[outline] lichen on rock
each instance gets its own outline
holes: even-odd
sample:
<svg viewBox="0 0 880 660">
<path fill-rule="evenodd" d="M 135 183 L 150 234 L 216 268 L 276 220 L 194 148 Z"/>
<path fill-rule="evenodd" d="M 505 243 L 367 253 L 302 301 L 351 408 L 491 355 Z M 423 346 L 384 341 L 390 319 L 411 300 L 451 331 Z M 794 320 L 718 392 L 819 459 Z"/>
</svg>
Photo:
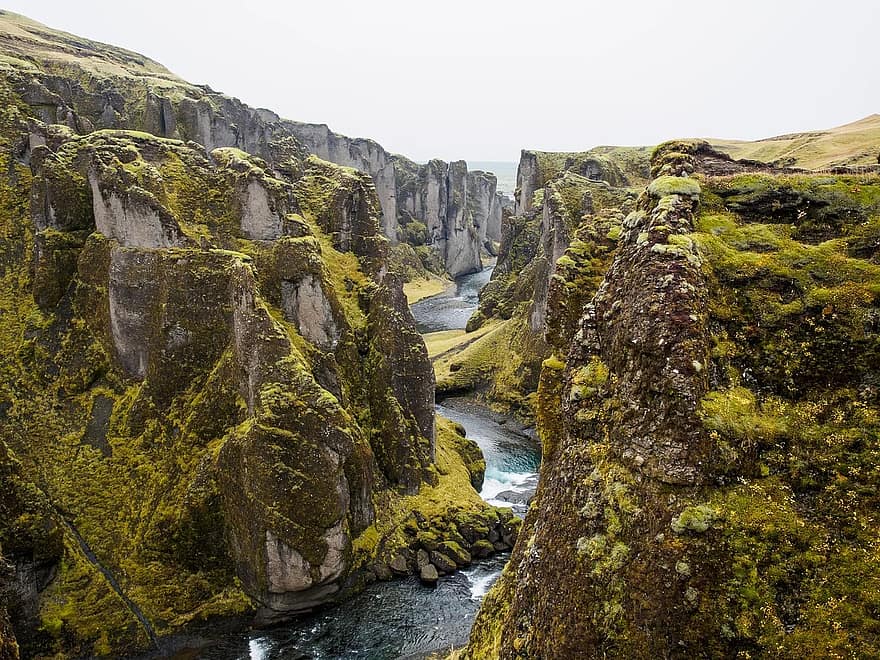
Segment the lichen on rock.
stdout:
<svg viewBox="0 0 880 660">
<path fill-rule="evenodd" d="M 432 371 L 398 280 L 389 273 L 375 187 L 362 173 L 308 157 L 293 145 L 269 141 L 272 164 L 259 155 L 225 147 L 217 125 L 203 145 L 119 129 L 120 112 L 109 130 L 86 131 L 84 118 L 68 130 L 40 122 L 41 113 L 9 89 L 1 153 L 9 176 L 0 177 L 3 271 L 0 436 L 15 459 L 16 481 L 39 508 L 25 511 L 4 493 L 0 506 L 10 509 L 0 524 L 0 546 L 18 581 L 30 585 L 26 600 L 8 609 L 23 655 L 62 653 L 86 655 L 128 654 L 144 649 L 160 637 L 216 616 L 257 615 L 272 622 L 344 598 L 367 580 L 383 551 L 425 491 L 443 486 L 436 449 Z M 468 477 L 466 489 L 451 489 L 430 514 L 445 524 L 493 511 L 479 500 Z M 478 469 L 479 460 L 470 452 L 443 451 L 445 470 Z M 197 106 L 193 115 L 200 123 L 215 110 Z M 177 136 L 188 129 L 186 119 L 175 126 Z M 375 545 L 360 540 L 375 532 Z"/>
<path fill-rule="evenodd" d="M 540 485 L 511 561 L 478 616 L 465 657 L 650 657 L 707 656 L 793 657 L 877 654 L 876 621 L 872 596 L 877 528 L 870 520 L 876 490 L 873 475 L 860 469 L 876 452 L 876 328 L 877 274 L 873 251 L 864 247 L 878 209 L 876 175 L 817 175 L 770 170 L 766 165 L 731 161 L 702 145 L 659 146 L 651 166 L 657 178 L 622 224 L 613 261 L 582 314 L 563 361 L 553 356 L 544 362 L 539 393 L 539 430 L 545 443 Z M 554 584 L 554 599 L 542 598 L 542 585 Z"/>
</svg>

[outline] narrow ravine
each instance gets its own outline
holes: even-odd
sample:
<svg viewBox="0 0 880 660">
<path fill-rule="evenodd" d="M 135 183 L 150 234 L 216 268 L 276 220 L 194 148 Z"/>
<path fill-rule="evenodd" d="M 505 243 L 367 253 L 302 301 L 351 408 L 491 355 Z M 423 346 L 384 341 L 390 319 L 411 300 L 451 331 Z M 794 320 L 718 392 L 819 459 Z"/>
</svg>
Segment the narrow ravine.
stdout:
<svg viewBox="0 0 880 660">
<path fill-rule="evenodd" d="M 388 582 L 376 582 L 343 605 L 303 617 L 277 628 L 229 637 L 204 647 L 197 656 L 204 658 L 237 658 L 245 660 L 366 658 L 372 660 L 423 658 L 435 652 L 463 646 L 466 642 L 480 602 L 507 562 L 509 552 L 475 562 L 467 568 L 441 578 L 435 587 L 426 587 L 414 576 Z M 532 436 L 512 419 L 497 414 L 467 398 L 445 399 L 437 405 L 437 413 L 464 425 L 469 437 L 479 444 L 488 463 L 481 495 L 492 504 L 512 507 L 515 513 L 522 516 L 537 479 L 540 450 Z M 421 333 L 463 328 L 477 306 L 479 292 L 491 276 L 491 266 L 460 279 L 448 290 L 411 306 Z"/>
</svg>

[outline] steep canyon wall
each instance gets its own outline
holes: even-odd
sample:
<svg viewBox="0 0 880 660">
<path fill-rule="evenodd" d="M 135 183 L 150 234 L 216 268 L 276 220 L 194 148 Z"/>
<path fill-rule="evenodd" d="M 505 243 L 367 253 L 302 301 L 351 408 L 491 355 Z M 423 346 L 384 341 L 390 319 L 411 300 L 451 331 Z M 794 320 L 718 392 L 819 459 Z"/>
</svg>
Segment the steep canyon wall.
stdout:
<svg viewBox="0 0 880 660">
<path fill-rule="evenodd" d="M 462 160 L 450 164 L 436 160 L 422 166 L 388 152 L 373 140 L 346 137 L 333 132 L 325 125 L 289 121 L 269 110 L 250 107 L 235 98 L 181 80 L 156 63 L 140 55 L 57 32 L 6 12 L 8 19 L 0 32 L 0 43 L 6 53 L 26 63 L 38 58 L 39 66 L 12 67 L 21 77 L 12 84 L 45 124 L 64 124 L 81 135 L 99 129 L 141 130 L 162 137 L 197 142 L 210 152 L 219 147 L 234 147 L 259 156 L 276 167 L 286 167 L 294 143 L 325 160 L 365 172 L 372 177 L 380 203 L 382 232 L 393 244 L 402 239 L 430 247 L 452 277 L 480 269 L 480 255 L 486 240 L 499 241 L 501 195 L 497 193 L 493 174 L 468 171 Z M 401 232 L 401 226 L 416 221 L 427 228 L 420 232 Z"/>
</svg>

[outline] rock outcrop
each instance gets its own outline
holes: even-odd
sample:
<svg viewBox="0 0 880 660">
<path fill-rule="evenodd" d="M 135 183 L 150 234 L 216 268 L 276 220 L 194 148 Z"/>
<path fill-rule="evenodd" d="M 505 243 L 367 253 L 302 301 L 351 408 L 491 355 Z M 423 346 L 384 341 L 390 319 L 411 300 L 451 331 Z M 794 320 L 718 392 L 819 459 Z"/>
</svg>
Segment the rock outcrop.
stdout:
<svg viewBox="0 0 880 660">
<path fill-rule="evenodd" d="M 31 331 L 37 347 L 59 341 L 60 351 L 34 354 L 27 362 L 35 377 L 45 379 L 47 403 L 61 392 L 72 404 L 56 418 L 73 435 L 95 412 L 98 392 L 109 405 L 104 451 L 94 456 L 59 449 L 52 438 L 17 437 L 13 444 L 24 460 L 55 451 L 56 458 L 37 470 L 55 502 L 63 502 L 84 529 L 131 488 L 149 492 L 168 479 L 170 492 L 151 495 L 161 514 L 128 518 L 139 534 L 157 535 L 150 551 L 159 563 L 181 562 L 198 575 L 200 563 L 223 565 L 229 555 L 245 592 L 268 610 L 281 613 L 309 609 L 338 593 L 354 567 L 352 541 L 375 520 L 372 494 L 387 488 L 415 492 L 424 481 L 431 482 L 434 440 L 432 374 L 405 304 L 380 292 L 400 286 L 384 281 L 375 196 L 368 178 L 357 179 L 351 197 L 370 200 L 357 208 L 368 214 L 349 223 L 367 234 L 342 239 L 360 250 L 344 266 L 329 237 L 335 226 L 322 226 L 306 208 L 314 208 L 313 188 L 274 178 L 257 158 L 215 152 L 212 160 L 180 143 L 127 133 L 98 132 L 36 147 L 31 154 L 33 224 L 56 242 L 45 241 L 36 265 L 35 288 L 61 292 L 61 298 L 41 301 L 47 326 Z M 360 356 L 373 341 L 394 345 L 409 358 L 407 368 L 362 374 Z M 94 533 L 83 532 L 95 554 L 129 574 L 148 560 L 133 546 L 125 558 Z M 167 473 L 162 460 L 125 486 L 108 481 L 114 469 L 126 473 L 152 453 L 151 446 L 187 465 Z M 59 212 L 69 194 L 92 200 L 93 226 L 82 228 Z M 303 179 L 322 176 L 325 188 L 348 184 L 344 171 L 330 179 L 327 165 L 305 165 Z M 77 494 L 85 469 L 95 486 L 120 491 L 93 501 Z M 22 385 L 10 392 L 13 418 L 29 414 L 18 403 L 30 390 Z M 60 574 L 56 584 L 62 598 L 74 603 L 82 597 Z M 395 324 L 379 326 L 368 318 L 374 306 L 395 317 Z M 45 471 L 53 464 L 70 472 L 70 481 L 61 483 Z M 146 616 L 157 617 L 156 606 L 176 607 L 156 593 Z M 156 575 L 126 588 L 157 589 Z M 203 587 L 206 595 L 221 588 L 223 572 Z M 126 534 L 101 527 L 124 549 Z M 71 260 L 76 269 L 60 272 L 53 265 Z M 187 555 L 197 548 L 201 561 Z"/>
<path fill-rule="evenodd" d="M 599 244 L 566 251 L 573 264 L 557 263 L 557 275 L 601 275 L 564 348 L 544 362 L 538 394 L 538 427 L 544 450 L 539 487 L 508 568 L 483 603 L 465 658 L 628 657 L 826 657 L 840 654 L 871 658 L 879 649 L 870 575 L 876 575 L 876 474 L 859 468 L 877 452 L 877 286 L 876 246 L 880 183 L 876 175 L 834 176 L 766 171 L 768 166 L 733 161 L 697 143 L 669 143 L 654 151 L 654 178 L 624 222 L 608 260 Z M 572 300 L 553 282 L 546 326 L 569 327 Z M 714 176 L 720 166 L 736 172 Z M 586 215 L 579 232 L 595 221 Z"/>
<path fill-rule="evenodd" d="M 163 636 L 214 616 L 245 615 L 269 623 L 341 598 L 384 573 L 396 555 L 415 553 L 418 530 L 452 543 L 459 522 L 486 530 L 461 546 L 464 553 L 502 522 L 471 485 L 482 472 L 475 445 L 452 431 L 436 436 L 432 369 L 396 276 L 388 270 L 388 240 L 381 235 L 379 199 L 371 175 L 311 156 L 275 119 L 224 97 L 150 97 L 157 89 L 195 90 L 139 55 L 63 36 L 4 13 L 5 39 L 14 53 L 0 65 L 0 229 L 0 477 L 0 647 L 7 656 L 20 644 L 22 655 L 123 655 L 161 644 Z M 188 138 L 188 142 L 117 128 L 133 125 Z"/>
<path fill-rule="evenodd" d="M 533 420 L 542 361 L 555 349 L 562 351 L 573 334 L 581 308 L 595 292 L 617 240 L 622 221 L 637 200 L 636 187 L 648 177 L 648 157 L 645 149 L 601 148 L 579 154 L 560 154 L 524 151 L 519 165 L 518 209 L 528 200 L 527 211 L 505 216 L 496 265 L 490 281 L 481 292 L 479 311 L 468 321 L 468 333 L 481 333 L 460 352 L 454 351 L 435 363 L 440 393 L 470 391 L 526 419 Z M 552 320 L 548 323 L 548 309 L 553 309 Z"/>
<path fill-rule="evenodd" d="M 449 275 L 456 276 L 478 271 L 482 268 L 481 255 L 486 251 L 487 243 L 500 240 L 502 196 L 496 192 L 496 180 L 493 174 L 477 171 L 468 172 L 465 161 L 446 162 L 435 159 L 422 166 L 398 156 L 395 160 L 398 176 L 398 191 L 397 195 L 398 213 L 404 235 L 411 235 L 415 226 L 424 236 L 424 242 L 435 250 L 441 258 Z"/>
<path fill-rule="evenodd" d="M 142 130 L 158 136 L 198 143 L 210 152 L 220 147 L 233 147 L 258 156 L 282 171 L 301 159 L 303 149 L 327 161 L 371 175 L 381 208 L 381 231 L 392 243 L 409 239 L 411 233 L 401 227 L 415 221 L 429 228 L 414 245 L 424 245 L 437 254 L 449 275 L 455 276 L 481 269 L 480 253 L 487 238 L 499 240 L 501 194 L 496 192 L 494 175 L 480 172 L 468 173 L 463 160 L 448 164 L 437 160 L 422 166 L 388 152 L 373 140 L 348 137 L 334 133 L 325 125 L 289 121 L 266 109 L 251 108 L 239 100 L 181 80 L 155 62 L 134 53 L 60 33 L 9 12 L 0 15 L 0 44 L 6 54 L 19 58 L 20 66 L 3 63 L 12 86 L 43 124 L 64 124 L 79 135 L 100 129 Z M 277 231 L 258 188 L 242 202 L 254 208 L 252 239 Z M 422 205 L 413 204 L 413 197 L 421 198 Z"/>
</svg>

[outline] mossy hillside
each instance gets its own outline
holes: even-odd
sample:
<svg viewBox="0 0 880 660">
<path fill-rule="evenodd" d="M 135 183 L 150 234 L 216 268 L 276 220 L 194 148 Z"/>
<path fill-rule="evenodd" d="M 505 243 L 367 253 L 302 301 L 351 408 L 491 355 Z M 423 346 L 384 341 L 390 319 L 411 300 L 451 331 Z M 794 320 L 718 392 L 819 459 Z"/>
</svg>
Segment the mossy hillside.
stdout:
<svg viewBox="0 0 880 660">
<path fill-rule="evenodd" d="M 705 446 L 711 478 L 695 489 L 648 481 L 644 461 L 602 440 L 633 421 L 629 409 L 620 402 L 630 378 L 619 380 L 620 351 L 609 353 L 600 369 L 573 344 L 564 373 L 557 358 L 545 361 L 540 392 L 551 393 L 565 372 L 562 427 L 549 406 L 538 406 L 545 452 L 543 480 L 532 509 L 554 518 L 569 505 L 578 524 L 569 529 L 558 523 L 552 545 L 543 544 L 527 519 L 520 548 L 508 569 L 514 575 L 489 595 L 496 608 L 522 609 L 534 621 L 529 594 L 538 589 L 534 568 L 522 570 L 521 557 L 541 557 L 541 565 L 564 565 L 569 544 L 577 549 L 585 564 L 556 580 L 556 598 L 569 599 L 565 617 L 541 620 L 554 649 L 591 647 L 596 658 L 603 653 L 642 657 L 691 652 L 713 657 L 870 657 L 877 654 L 876 585 L 875 463 L 878 410 L 875 392 L 875 268 L 871 252 L 852 249 L 873 224 L 870 200 L 863 209 L 868 219 L 838 224 L 837 234 L 819 242 L 798 233 L 797 223 L 767 222 L 767 218 L 727 206 L 718 191 L 731 179 L 702 178 L 704 206 L 689 232 L 668 235 L 658 249 L 656 230 L 634 229 L 646 216 L 628 218 L 619 240 L 665 259 L 681 259 L 702 275 L 706 309 L 670 316 L 703 325 L 706 352 L 682 351 L 678 370 L 702 385 L 692 413 L 685 420 Z M 470 657 L 527 657 L 536 653 L 534 643 L 544 635 L 528 625 L 513 627 L 484 609 L 475 624 Z M 848 177 L 804 179 L 803 191 L 785 175 L 771 186 L 790 186 L 805 199 L 824 186 L 846 193 L 845 208 L 872 183 L 862 177 L 856 191 Z M 586 478 L 565 489 L 565 503 L 546 504 L 575 465 Z M 607 333 L 627 321 L 601 324 L 614 300 L 584 321 Z M 677 395 L 657 386 L 651 412 L 657 418 Z M 586 626 L 573 626 L 570 614 L 586 607 L 593 612 Z M 648 626 L 642 618 L 660 598 L 665 605 Z M 682 202 L 654 196 L 659 210 Z M 564 442 L 572 428 L 578 428 L 576 446 Z M 599 534 L 583 531 L 601 520 Z M 645 268 L 612 270 L 618 276 Z M 586 590 L 590 601 L 577 600 Z"/>
<path fill-rule="evenodd" d="M 491 280 L 480 293 L 480 308 L 468 326 L 473 330 L 488 318 L 511 318 L 519 303 L 535 298 L 535 288 L 543 285 L 547 270 L 551 267 L 553 244 L 566 242 L 579 224 L 584 213 L 596 209 L 601 210 L 612 207 L 614 195 L 606 185 L 569 172 L 565 172 L 546 189 L 541 188 L 541 200 L 530 211 L 521 216 L 511 216 L 502 228 L 502 239 L 496 264 Z M 545 212 L 544 206 L 552 204 L 552 211 Z M 549 196 L 546 202 L 544 196 L 546 191 Z"/>
<path fill-rule="evenodd" d="M 715 548 L 720 535 L 726 555 L 723 586 L 732 611 L 723 625 L 727 637 L 756 653 L 786 657 L 835 656 L 867 657 L 877 653 L 875 591 L 877 528 L 872 512 L 877 506 L 874 464 L 878 450 L 878 406 L 875 394 L 877 335 L 873 320 L 877 313 L 878 275 L 872 254 L 853 249 L 872 220 L 839 226 L 838 235 L 817 245 L 798 241 L 799 226 L 758 223 L 752 214 L 722 212 L 701 216 L 694 239 L 709 262 L 713 278 L 713 349 L 710 369 L 719 385 L 702 401 L 702 420 L 718 451 L 718 472 L 732 480 L 735 474 L 742 483 L 717 490 L 706 502 L 718 519 Z M 856 186 L 850 177 L 804 177 L 802 190 L 788 177 L 778 183 L 807 199 L 825 190 L 866 216 L 876 213 L 870 191 L 876 183 L 862 177 Z"/>
<path fill-rule="evenodd" d="M 420 300 L 442 293 L 450 287 L 451 283 L 448 279 L 430 275 L 424 278 L 410 279 L 404 283 L 404 292 L 406 296 L 408 304 L 412 305 Z"/>
<path fill-rule="evenodd" d="M 389 247 L 389 269 L 403 279 L 406 284 L 412 283 L 416 290 L 427 291 L 426 287 L 432 284 L 437 287 L 444 281 L 448 282 L 443 262 L 438 252 L 426 245 L 413 246 L 403 242 Z M 439 293 L 443 288 L 439 288 L 435 293 Z"/>
<path fill-rule="evenodd" d="M 429 179 L 443 169 L 442 178 L 458 166 L 435 161 L 426 167 L 388 153 L 372 140 L 352 139 L 331 132 L 325 127 L 284 120 L 267 110 L 251 108 L 234 98 L 201 86 L 191 85 L 142 55 L 59 32 L 7 12 L 0 16 L 0 41 L 6 54 L 1 60 L 4 75 L 27 106 L 27 115 L 46 124 L 62 124 L 75 133 L 84 135 L 102 129 L 126 129 L 202 145 L 209 151 L 220 148 L 218 161 L 254 161 L 255 155 L 271 166 L 277 177 L 293 182 L 305 175 L 306 147 L 317 153 L 330 154 L 341 163 L 357 166 L 375 178 L 389 217 L 384 228 L 393 244 L 400 238 L 418 248 L 426 267 L 441 276 L 444 272 L 443 255 L 430 243 L 425 218 L 414 218 L 402 208 L 398 215 L 395 201 L 419 196 L 423 206 Z M 466 187 L 476 188 L 478 196 L 492 205 L 487 193 L 494 193 L 495 182 L 491 175 L 481 173 L 455 179 L 450 209 L 464 204 Z M 472 233 L 468 240 L 477 238 L 471 216 L 473 211 L 484 215 L 490 209 L 485 203 L 463 210 Z M 326 229 L 333 239 L 359 241 L 368 235 L 357 230 L 350 238 L 347 230 Z M 350 211 L 362 203 L 379 204 L 374 195 L 362 195 L 344 202 Z M 365 251 L 378 253 L 383 250 L 377 234 Z M 348 173 L 372 188 L 370 176 L 352 170 Z M 335 216 L 345 225 L 347 212 Z M 353 250 L 362 255 L 361 246 Z"/>
<path fill-rule="evenodd" d="M 380 212 L 374 186 L 369 176 L 351 168 L 341 167 L 310 155 L 304 164 L 304 175 L 294 184 L 294 194 L 304 213 L 329 236 L 334 248 L 341 252 L 352 252 L 361 259 L 364 270 L 371 274 L 375 273 L 387 258 L 388 242 L 381 234 L 379 228 L 379 218 Z"/>
<path fill-rule="evenodd" d="M 442 264 L 434 263 L 437 253 L 424 246 L 413 246 L 405 242 L 401 242 L 389 248 L 389 269 L 404 281 L 404 292 L 410 305 L 422 299 L 441 293 L 453 284 L 447 277 L 435 273 L 443 271 Z"/>
<path fill-rule="evenodd" d="M 441 331 L 423 334 L 429 357 L 432 361 L 462 350 L 494 329 L 504 321 L 493 320 L 483 325 L 477 330 L 469 332 L 462 329 Z"/>
<path fill-rule="evenodd" d="M 541 361 L 548 351 L 542 337 L 530 328 L 535 302 L 552 265 L 548 263 L 547 251 L 552 249 L 555 234 L 543 226 L 545 213 L 543 205 L 533 209 L 524 217 L 514 216 L 503 227 L 502 244 L 491 280 L 481 291 L 479 308 L 467 324 L 468 335 L 456 346 L 439 356 L 434 363 L 439 393 L 475 392 L 498 410 L 511 412 L 526 420 L 534 419 L 534 393 L 537 388 Z M 581 213 L 587 179 L 574 175 L 568 175 L 555 193 L 552 203 L 561 209 L 558 232 L 565 234 Z M 496 328 L 482 332 L 500 319 L 504 321 Z"/>
<path fill-rule="evenodd" d="M 40 228 L 49 227 L 68 232 L 78 229 L 88 230 L 93 227 L 91 193 L 87 179 L 91 171 L 99 183 L 123 196 L 133 196 L 174 219 L 183 237 L 197 244 L 206 239 L 215 239 L 217 247 L 231 247 L 232 237 L 240 234 L 238 228 L 240 215 L 233 204 L 233 192 L 222 175 L 212 168 L 204 155 L 187 148 L 181 142 L 156 139 L 149 135 L 132 132 L 107 130 L 80 137 L 71 136 L 51 151 L 36 150 L 41 205 L 52 210 L 50 217 L 36 216 Z"/>
<path fill-rule="evenodd" d="M 256 146 L 258 130 L 241 102 L 215 93 L 208 88 L 187 83 L 157 63 L 139 54 L 58 31 L 5 11 L 0 18 L 0 40 L 7 55 L 4 59 L 4 73 L 19 94 L 32 108 L 30 115 L 47 124 L 65 124 L 77 132 L 84 134 L 99 129 L 137 129 L 157 135 L 208 142 L 211 132 L 222 133 L 230 140 Z M 268 146 L 266 136 L 261 136 L 264 149 Z M 223 114 L 235 116 L 231 121 Z"/>
<path fill-rule="evenodd" d="M 435 452 L 434 379 L 424 342 L 418 333 L 402 289 L 402 283 L 389 276 L 379 288 L 372 302 L 369 315 L 371 338 L 369 352 L 366 358 L 365 373 L 371 385 L 369 396 L 374 428 L 371 443 L 380 468 L 391 483 L 401 486 L 408 493 L 416 492 L 423 481 L 434 482 L 432 467 Z"/>
<path fill-rule="evenodd" d="M 4 171 L 18 173 L 11 177 L 4 177 L 2 187 L 3 261 L 3 309 L 2 340 L 10 349 L 2 353 L 2 394 L 5 412 L 2 436 L 23 449 L 15 473 L 20 475 L 3 481 L 36 505 L 42 499 L 43 503 L 29 513 L 7 511 L 9 516 L 3 516 L 4 532 L 14 535 L 15 543 L 8 544 L 7 551 L 12 561 L 35 562 L 44 566 L 63 551 L 66 565 L 85 576 L 76 582 L 83 589 L 95 588 L 95 600 L 104 603 L 91 624 L 97 640 L 98 622 L 116 621 L 128 641 L 139 636 L 137 622 L 111 590 L 104 579 L 76 549 L 66 535 L 62 546 L 59 542 L 61 533 L 51 506 L 54 502 L 30 455 L 30 450 L 39 451 L 47 438 L 65 438 L 61 417 L 77 413 L 75 399 L 63 407 L 50 403 L 53 397 L 44 391 L 46 375 L 34 366 L 45 357 L 45 350 L 57 350 L 58 345 L 48 346 L 34 338 L 53 323 L 40 312 L 31 293 L 33 281 L 28 265 L 35 238 L 28 211 L 30 171 L 7 161 Z M 62 631 L 50 617 L 41 633 L 39 620 L 20 636 L 26 655 L 47 647 L 46 637 Z M 32 614 L 13 608 L 12 613 L 17 622 L 29 621 Z M 85 618 L 97 614 L 94 608 L 84 606 L 76 610 Z M 40 456 L 39 466 L 46 467 L 52 460 L 51 452 Z M 128 645 L 114 633 L 109 633 L 122 649 Z M 26 525 L 40 534 L 25 533 L 22 525 Z M 34 603 L 20 603 L 21 607 L 30 610 Z M 4 497 L 4 505 L 16 507 L 13 502 Z M 63 582 L 67 571 L 61 571 L 58 581 Z M 82 357 L 91 356 L 91 351 L 84 351 Z M 78 647 L 78 641 L 72 640 L 73 649 Z M 56 539 L 49 543 L 47 533 Z M 84 482 L 91 483 L 91 474 Z M 38 488 L 37 480 L 45 485 Z"/>
<path fill-rule="evenodd" d="M 56 363 L 61 368 L 57 382 L 66 384 L 67 405 L 60 410 L 55 403 L 57 383 L 41 395 L 19 396 L 4 427 L 13 429 L 24 444 L 26 474 L 42 482 L 56 507 L 63 503 L 66 516 L 75 523 L 101 563 L 117 575 L 125 575 L 124 586 L 130 597 L 141 606 L 158 630 L 177 626 L 200 613 L 231 613 L 250 605 L 240 590 L 232 603 L 226 590 L 235 583 L 226 555 L 224 525 L 204 444 L 228 414 L 235 418 L 237 393 L 222 383 L 232 383 L 231 372 L 218 368 L 215 382 L 196 377 L 192 390 L 174 396 L 165 422 L 152 416 L 156 400 L 173 394 L 169 388 L 127 387 L 112 375 L 111 360 L 97 341 L 82 330 L 69 333 Z M 58 578 L 44 595 L 43 626 L 67 646 L 74 645 L 87 649 L 129 648 L 143 643 L 142 632 L 101 574 L 85 560 L 76 544 L 69 542 Z M 70 357 L 77 352 L 103 359 L 89 366 L 101 375 L 81 379 L 78 366 Z M 95 400 L 102 398 L 113 403 L 110 419 L 94 422 Z M 85 381 L 94 383 L 71 398 L 73 387 Z M 92 424 L 99 428 L 97 437 L 91 436 L 86 429 Z M 202 396 L 200 386 L 215 394 Z"/>
<path fill-rule="evenodd" d="M 4 437 L 14 438 L 27 479 L 43 484 L 47 499 L 78 530 L 101 566 L 115 576 L 125 596 L 139 608 L 158 635 L 208 617 L 249 612 L 265 587 L 259 554 L 240 539 L 261 538 L 264 523 L 317 567 L 327 550 L 319 532 L 343 517 L 344 529 L 353 536 L 371 523 L 374 489 L 370 425 L 383 423 L 371 410 L 367 393 L 379 389 L 386 394 L 374 410 L 402 409 L 394 389 L 405 370 L 384 372 L 369 380 L 357 365 L 371 341 L 397 342 L 396 350 L 408 349 L 409 336 L 398 337 L 400 324 L 371 328 L 367 311 L 383 297 L 355 254 L 337 251 L 310 212 L 286 225 L 293 234 L 270 243 L 241 237 L 238 181 L 256 178 L 269 189 L 285 195 L 293 189 L 269 176 L 257 162 L 232 153 L 214 170 L 203 155 L 176 142 L 117 132 L 104 132 L 84 138 L 59 137 L 58 148 L 37 160 L 38 193 L 53 200 L 59 212 L 45 218 L 46 229 L 36 238 L 28 217 L 29 171 L 22 167 L 20 178 L 4 179 L 4 211 L 6 299 L 2 337 L 11 350 L 5 352 L 3 394 L 9 408 L 2 422 Z M 59 573 L 39 604 L 43 635 L 31 649 L 103 653 L 129 651 L 146 643 L 146 633 L 127 603 L 66 533 Z M 99 167 L 106 184 L 138 190 L 186 231 L 184 246 L 155 251 L 124 247 L 92 231 L 87 212 L 63 215 L 69 200 L 91 199 L 85 175 Z M 335 355 L 317 350 L 279 310 L 279 281 L 307 275 L 320 282 L 341 335 Z M 133 286 L 144 289 L 144 324 L 140 328 L 145 365 L 144 380 L 132 380 L 119 360 L 108 298 Z M 37 281 L 45 281 L 42 312 L 33 298 L 28 255 L 39 238 L 45 250 Z M 351 510 L 341 513 L 328 504 L 340 502 L 334 486 L 343 476 L 351 489 Z M 314 441 L 330 430 L 333 448 L 346 458 L 336 463 Z M 278 488 L 307 493 L 292 510 Z M 403 411 L 387 429 L 411 425 Z M 252 481 L 240 488 L 229 477 L 247 474 Z M 425 431 L 416 424 L 408 433 L 425 443 Z M 119 300 L 136 306 L 140 298 L 127 293 Z"/>
<path fill-rule="evenodd" d="M 719 291 L 711 304 L 719 325 L 714 338 L 716 354 L 748 378 L 753 377 L 787 396 L 799 396 L 816 386 L 831 387 L 850 382 L 854 374 L 866 379 L 871 372 L 877 343 L 871 331 L 880 282 L 880 271 L 873 261 L 873 254 L 862 249 L 866 233 L 871 231 L 873 220 L 842 227 L 839 234 L 819 244 L 800 242 L 798 227 L 787 224 L 765 224 L 726 210 L 717 213 L 707 212 L 700 218 L 693 238 L 703 253 L 710 256 Z M 840 182 L 820 185 L 840 190 Z M 857 194 L 862 195 L 872 184 L 866 183 Z M 811 181 L 806 190 L 818 185 Z M 872 213 L 870 203 L 864 213 Z"/>
<path fill-rule="evenodd" d="M 513 412 L 524 419 L 534 419 L 533 401 L 540 371 L 540 362 L 544 349 L 535 343 L 541 340 L 530 333 L 524 310 L 522 314 L 505 321 L 494 321 L 477 330 L 457 338 L 456 342 L 434 358 L 434 368 L 438 394 L 443 395 L 466 393 L 473 394 L 500 411 Z"/>
<path fill-rule="evenodd" d="M 880 212 L 880 188 L 876 174 L 856 176 L 852 175 L 819 176 L 815 175 L 792 175 L 773 176 L 769 174 L 755 173 L 713 179 L 706 196 L 710 207 L 721 207 L 737 214 L 750 223 L 789 224 L 794 229 L 792 237 L 803 242 L 814 244 L 837 237 L 862 236 L 864 243 L 861 247 L 870 251 L 876 236 L 869 221 Z"/>
<path fill-rule="evenodd" d="M 533 152 L 537 157 L 539 176 L 536 188 L 541 188 L 563 172 L 567 171 L 596 180 L 603 180 L 615 187 L 636 186 L 648 180 L 648 162 L 649 148 L 598 147 L 584 152 Z"/>
<path fill-rule="evenodd" d="M 26 564 L 34 567 L 33 579 L 38 582 L 45 580 L 64 553 L 63 531 L 45 495 L 35 484 L 23 476 L 20 463 L 5 443 L 0 439 L 0 518 L 5 522 L 0 532 L 0 648 L 2 657 L 17 658 L 20 644 L 26 649 L 33 646 L 40 633 L 35 630 L 40 623 L 34 620 L 34 605 L 26 595 L 26 590 L 15 579 L 15 564 Z M 16 640 L 9 617 L 16 621 L 30 620 L 35 631 Z"/>
<path fill-rule="evenodd" d="M 878 450 L 876 443 L 878 412 L 852 392 L 833 391 L 794 400 L 766 395 L 762 400 L 741 385 L 708 393 L 702 407 L 703 422 L 729 467 L 735 460 L 743 468 L 735 483 L 717 488 L 680 511 L 670 524 L 674 535 L 689 540 L 688 570 L 698 562 L 713 565 L 718 582 L 692 586 L 695 590 L 695 606 L 707 625 L 720 631 L 722 646 L 761 657 L 869 657 L 877 653 L 876 579 L 878 558 L 875 552 L 878 531 L 871 512 L 876 508 L 874 464 Z"/>
</svg>

